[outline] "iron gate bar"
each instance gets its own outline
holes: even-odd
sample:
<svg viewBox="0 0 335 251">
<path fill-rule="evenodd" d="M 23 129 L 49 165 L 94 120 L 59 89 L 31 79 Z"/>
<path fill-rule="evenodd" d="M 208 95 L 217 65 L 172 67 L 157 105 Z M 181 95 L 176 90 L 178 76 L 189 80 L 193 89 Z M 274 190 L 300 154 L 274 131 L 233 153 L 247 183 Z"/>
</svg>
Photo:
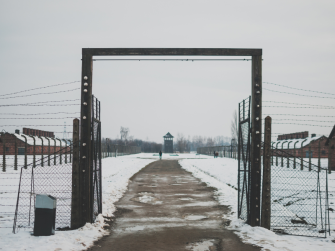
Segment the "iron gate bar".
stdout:
<svg viewBox="0 0 335 251">
<path fill-rule="evenodd" d="M 262 117 L 262 49 L 239 48 L 84 48 L 82 49 L 81 106 L 81 142 L 80 149 L 81 153 L 80 172 L 82 176 L 82 201 L 84 218 L 82 223 L 90 222 L 92 213 L 89 205 L 91 205 L 90 196 L 91 181 L 90 172 L 91 174 L 90 165 L 92 156 L 91 153 L 91 140 L 90 136 L 91 122 L 92 90 L 93 62 L 93 56 L 252 56 L 252 84 L 252 105 L 251 120 L 252 128 L 251 135 L 252 139 L 251 146 L 251 183 L 250 224 L 253 226 L 260 226 L 260 202 L 261 156 L 260 146 L 262 131 L 261 125 Z"/>
</svg>

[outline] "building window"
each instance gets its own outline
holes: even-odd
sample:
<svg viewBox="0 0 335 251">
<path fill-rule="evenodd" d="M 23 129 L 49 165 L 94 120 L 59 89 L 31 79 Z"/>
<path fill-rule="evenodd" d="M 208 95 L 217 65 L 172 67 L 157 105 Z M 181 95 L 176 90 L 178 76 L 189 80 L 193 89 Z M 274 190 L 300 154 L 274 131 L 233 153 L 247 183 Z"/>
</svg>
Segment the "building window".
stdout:
<svg viewBox="0 0 335 251">
<path fill-rule="evenodd" d="M 322 155 L 326 155 L 326 151 L 324 150 L 322 150 Z"/>
<path fill-rule="evenodd" d="M 23 147 L 19 147 L 18 150 L 18 155 L 24 155 L 25 153 L 25 148 Z"/>
<path fill-rule="evenodd" d="M 6 147 L 6 152 L 10 151 L 9 150 L 9 147 Z"/>
<path fill-rule="evenodd" d="M 306 158 L 310 158 L 308 157 L 313 158 L 313 151 L 306 151 Z"/>
</svg>

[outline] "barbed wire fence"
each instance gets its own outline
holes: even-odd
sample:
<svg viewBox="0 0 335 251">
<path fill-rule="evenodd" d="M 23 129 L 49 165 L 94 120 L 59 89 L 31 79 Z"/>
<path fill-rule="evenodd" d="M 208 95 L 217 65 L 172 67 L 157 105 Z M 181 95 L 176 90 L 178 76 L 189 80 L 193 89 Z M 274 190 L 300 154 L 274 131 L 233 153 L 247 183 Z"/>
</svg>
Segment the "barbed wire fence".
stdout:
<svg viewBox="0 0 335 251">
<path fill-rule="evenodd" d="M 272 83 L 264 82 L 267 88 L 262 88 L 266 92 L 280 94 L 280 100 L 291 99 L 297 97 L 300 102 L 290 102 L 271 100 L 263 100 L 263 118 L 269 115 L 272 119 L 271 165 L 272 205 L 273 205 L 271 218 L 273 231 L 301 235 L 322 236 L 335 231 L 335 182 L 334 149 L 334 143 L 326 145 L 330 133 L 335 123 L 335 118 L 332 114 L 333 105 L 324 103 L 335 98 L 335 94 L 319 91 L 310 90 Z M 289 126 L 290 133 L 281 133 L 285 125 Z M 321 133 L 309 133 L 305 128 L 310 128 Z M 301 136 L 298 132 L 306 134 Z M 292 219 L 296 216 L 300 219 Z M 282 89 L 290 89 L 289 91 Z"/>
<path fill-rule="evenodd" d="M 41 176 L 36 176 L 34 180 L 37 184 L 43 179 L 48 193 L 58 189 L 52 185 L 52 179 L 60 180 L 59 174 L 64 181 L 72 177 L 64 169 L 71 169 L 73 157 L 71 152 L 72 140 L 72 130 L 66 130 L 65 123 L 72 128 L 72 121 L 80 115 L 79 111 L 80 99 L 71 97 L 77 96 L 80 88 L 80 81 L 69 82 L 45 86 L 37 88 L 28 89 L 0 95 L 0 116 L 2 123 L 0 123 L 1 136 L 0 141 L 0 210 L 1 221 L 0 222 L 0 228 L 12 228 L 12 222 L 14 217 L 15 207 L 18 197 L 20 176 L 21 172 L 25 175 L 30 167 L 35 169 L 38 173 L 40 169 L 35 167 L 42 166 L 43 172 L 49 170 L 40 181 Z M 22 127 L 34 128 L 35 130 L 24 133 Z M 53 131 L 52 135 L 45 133 L 51 130 Z M 68 94 L 71 98 L 63 98 Z"/>
</svg>

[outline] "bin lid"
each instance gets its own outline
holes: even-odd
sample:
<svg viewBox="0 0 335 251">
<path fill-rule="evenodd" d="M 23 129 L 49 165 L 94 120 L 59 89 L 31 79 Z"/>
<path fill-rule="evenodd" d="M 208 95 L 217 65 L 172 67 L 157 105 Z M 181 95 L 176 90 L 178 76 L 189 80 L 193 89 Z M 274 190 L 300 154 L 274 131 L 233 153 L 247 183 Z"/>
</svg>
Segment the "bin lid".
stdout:
<svg viewBox="0 0 335 251">
<path fill-rule="evenodd" d="M 53 209 L 57 208 L 56 207 L 56 198 L 50 195 L 44 194 L 37 194 L 36 197 L 35 208 Z"/>
</svg>

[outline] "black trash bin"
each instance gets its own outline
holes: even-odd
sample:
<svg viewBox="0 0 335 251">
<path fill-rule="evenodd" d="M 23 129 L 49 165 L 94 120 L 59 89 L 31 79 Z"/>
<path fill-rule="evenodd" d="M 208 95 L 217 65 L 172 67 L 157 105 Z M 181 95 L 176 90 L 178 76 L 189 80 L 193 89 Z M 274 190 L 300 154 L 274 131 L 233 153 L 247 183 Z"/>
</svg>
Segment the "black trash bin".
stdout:
<svg viewBox="0 0 335 251">
<path fill-rule="evenodd" d="M 35 211 L 34 233 L 35 236 L 47 236 L 55 234 L 55 230 L 56 208 L 56 198 L 53 197 L 49 195 L 43 194 L 36 194 Z"/>
</svg>

